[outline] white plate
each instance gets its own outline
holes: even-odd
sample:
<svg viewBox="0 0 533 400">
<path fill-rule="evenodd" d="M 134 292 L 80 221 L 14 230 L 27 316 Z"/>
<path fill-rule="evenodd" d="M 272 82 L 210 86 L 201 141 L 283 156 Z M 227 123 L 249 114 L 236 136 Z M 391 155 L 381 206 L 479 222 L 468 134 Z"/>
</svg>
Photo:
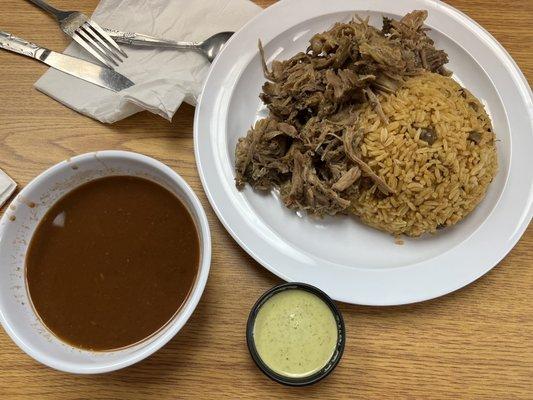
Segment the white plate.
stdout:
<svg viewBox="0 0 533 400">
<path fill-rule="evenodd" d="M 525 78 L 503 47 L 479 25 L 460 12 L 440 2 L 427 0 L 329 0 L 285 0 L 270 7 L 234 35 L 211 69 L 195 117 L 195 149 L 198 168 L 206 193 L 219 218 L 236 241 L 263 266 L 287 281 L 302 281 L 317 286 L 339 301 L 368 305 L 392 305 L 416 302 L 438 297 L 467 285 L 489 271 L 512 249 L 529 224 L 533 213 L 533 169 L 530 162 L 533 145 L 533 96 Z M 314 33 L 328 29 L 336 21 L 348 20 L 355 13 L 371 16 L 371 23 L 380 27 L 382 15 L 398 18 L 413 9 L 426 9 L 430 12 L 427 22 L 437 47 L 445 50 L 450 56 L 449 68 L 455 72 L 455 78 L 483 100 L 492 118 L 497 136 L 500 170 L 485 199 L 471 215 L 458 225 L 437 235 L 416 240 L 407 240 L 404 246 L 395 245 L 392 237 L 366 226 L 352 218 L 330 218 L 320 221 L 300 217 L 283 206 L 273 193 L 265 196 L 248 188 L 239 193 L 234 184 L 234 150 L 237 141 L 258 118 L 266 115 L 264 107 L 258 97 L 264 82 L 257 47 L 258 38 L 262 39 L 268 59 L 285 59 L 306 48 L 308 40 Z"/>
</svg>

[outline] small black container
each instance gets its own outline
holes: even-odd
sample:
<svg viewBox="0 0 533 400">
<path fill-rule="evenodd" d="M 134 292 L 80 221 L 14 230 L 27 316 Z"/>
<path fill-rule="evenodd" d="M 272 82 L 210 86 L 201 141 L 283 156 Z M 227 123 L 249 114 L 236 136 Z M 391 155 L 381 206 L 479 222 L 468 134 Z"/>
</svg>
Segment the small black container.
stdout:
<svg viewBox="0 0 533 400">
<path fill-rule="evenodd" d="M 273 380 L 279 383 L 291 386 L 305 386 L 313 384 L 328 376 L 335 368 L 338 364 L 342 356 L 344 350 L 346 337 L 344 321 L 342 315 L 333 301 L 328 295 L 316 287 L 302 283 L 286 283 L 275 287 L 263 294 L 258 300 L 253 307 L 248 318 L 246 335 L 248 348 L 254 361 L 264 374 Z M 255 320 L 258 313 L 263 304 L 273 296 L 283 291 L 292 289 L 305 290 L 317 296 L 325 302 L 331 310 L 337 323 L 338 334 L 336 348 L 329 362 L 319 371 L 311 375 L 305 377 L 299 378 L 288 377 L 277 373 L 271 370 L 263 361 L 259 355 L 255 346 L 254 333 Z"/>
</svg>

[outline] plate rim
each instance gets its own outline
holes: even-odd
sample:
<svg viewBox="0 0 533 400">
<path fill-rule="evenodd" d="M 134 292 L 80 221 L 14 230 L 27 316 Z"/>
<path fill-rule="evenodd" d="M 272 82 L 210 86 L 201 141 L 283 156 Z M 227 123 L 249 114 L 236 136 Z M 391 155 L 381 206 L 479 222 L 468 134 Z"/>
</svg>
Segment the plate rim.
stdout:
<svg viewBox="0 0 533 400">
<path fill-rule="evenodd" d="M 425 295 L 419 296 L 413 295 L 400 298 L 387 298 L 383 300 L 357 298 L 357 299 L 340 296 L 328 291 L 329 295 L 337 300 L 354 304 L 378 306 L 384 306 L 408 304 L 433 299 L 455 291 L 475 281 L 495 267 L 512 249 L 523 235 L 533 217 L 533 198 L 529 198 L 523 210 L 524 216 L 508 241 L 503 250 L 501 248 L 495 257 L 496 261 L 491 261 L 489 266 L 482 267 L 476 273 L 464 280 L 459 281 L 456 285 L 449 285 L 436 291 L 431 295 Z M 215 198 L 214 194 L 208 185 L 205 170 L 202 166 L 202 158 L 200 154 L 200 124 L 204 95 L 221 57 L 217 57 L 206 79 L 195 111 L 194 126 L 194 145 L 195 157 L 198 171 L 204 190 L 209 201 L 218 218 L 236 242 L 253 258 L 265 268 L 287 282 L 299 279 L 293 279 L 277 268 L 262 255 L 257 253 L 247 242 L 243 240 L 221 209 Z M 399 0 L 398 3 L 414 3 L 408 8 L 426 7 L 431 10 L 440 9 L 450 14 L 450 18 L 458 19 L 461 24 L 468 25 L 482 35 L 482 41 L 496 48 L 491 51 L 499 51 L 498 58 L 499 63 L 507 62 L 505 69 L 507 73 L 512 73 L 514 85 L 520 84 L 521 102 L 529 105 L 533 104 L 533 95 L 528 82 L 516 63 L 502 45 L 487 31 L 475 21 L 460 11 L 449 5 L 433 0 Z M 239 32 L 244 31 L 252 24 L 283 7 L 294 7 L 298 3 L 308 3 L 304 0 L 282 0 L 266 9 L 247 23 Z M 367 11 L 371 9 L 365 0 L 358 0 L 350 3 L 354 10 Z M 332 5 L 327 12 L 340 12 L 341 10 Z M 230 38 L 230 43 L 236 41 L 239 35 L 237 34 Z M 505 193 L 509 177 L 507 177 L 501 196 Z M 533 109 L 530 108 L 529 119 L 533 121 Z M 500 198 L 491 212 L 500 206 Z M 509 166 L 509 173 L 511 173 L 512 157 Z M 468 241 L 466 238 L 459 246 Z M 325 4 L 324 7 L 328 7 L 332 4 Z M 532 122 L 529 128 L 533 128 Z"/>
</svg>

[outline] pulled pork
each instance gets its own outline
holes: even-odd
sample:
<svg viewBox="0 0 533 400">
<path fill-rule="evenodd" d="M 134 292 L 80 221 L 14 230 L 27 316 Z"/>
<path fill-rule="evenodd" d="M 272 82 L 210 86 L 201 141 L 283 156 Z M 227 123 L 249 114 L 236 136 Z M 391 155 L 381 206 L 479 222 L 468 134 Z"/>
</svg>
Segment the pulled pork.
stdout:
<svg viewBox="0 0 533 400">
<path fill-rule="evenodd" d="M 259 46 L 266 81 L 259 96 L 269 109 L 269 117 L 258 121 L 244 138 L 239 139 L 236 149 L 236 185 L 242 189 L 247 182 L 255 189 L 265 191 L 278 188 L 285 205 L 291 209 L 304 210 L 315 216 L 332 215 L 345 211 L 350 206 L 350 200 L 364 184 L 376 185 L 383 197 L 395 193 L 362 159 L 359 149 L 365 131 L 357 128 L 358 108 L 367 101 L 384 122 L 389 123 L 375 92 L 394 93 L 402 84 L 405 78 L 427 70 L 448 75 L 443 66 L 448 61 L 446 53 L 434 48 L 433 42 L 427 35 L 423 23 L 427 16 L 427 11 L 413 11 L 398 21 L 384 18 L 382 31 L 377 29 L 358 17 L 347 23 L 337 23 L 329 31 L 312 36 L 307 52 L 302 52 L 285 61 L 274 61 L 268 70 L 261 42 Z"/>
</svg>

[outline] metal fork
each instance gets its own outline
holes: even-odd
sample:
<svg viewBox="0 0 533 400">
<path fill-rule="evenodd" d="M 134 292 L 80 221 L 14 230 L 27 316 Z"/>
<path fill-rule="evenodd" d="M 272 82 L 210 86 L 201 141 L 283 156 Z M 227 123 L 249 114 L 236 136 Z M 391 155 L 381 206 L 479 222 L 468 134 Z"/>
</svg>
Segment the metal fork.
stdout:
<svg viewBox="0 0 533 400">
<path fill-rule="evenodd" d="M 113 68 L 123 61 L 123 57 L 127 59 L 127 55 L 105 31 L 100 26 L 80 12 L 74 11 L 65 11 L 59 10 L 48 4 L 42 0 L 28 0 L 54 16 L 58 21 L 63 32 L 68 35 L 99 61 L 110 68 Z"/>
</svg>

